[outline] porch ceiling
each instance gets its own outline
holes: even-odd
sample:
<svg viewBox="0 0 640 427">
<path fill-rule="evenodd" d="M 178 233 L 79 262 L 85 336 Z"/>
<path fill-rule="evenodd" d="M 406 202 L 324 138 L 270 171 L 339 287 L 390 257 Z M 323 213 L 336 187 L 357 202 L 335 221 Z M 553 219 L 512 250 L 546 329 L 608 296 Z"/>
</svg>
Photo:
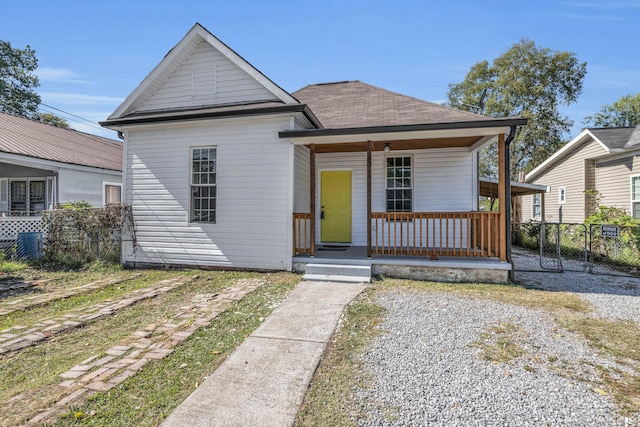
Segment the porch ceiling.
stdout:
<svg viewBox="0 0 640 427">
<path fill-rule="evenodd" d="M 533 184 L 511 181 L 510 184 L 511 192 L 511 196 L 520 196 L 545 193 L 547 191 L 547 187 L 542 185 Z M 480 195 L 484 197 L 490 197 L 494 198 L 497 197 L 498 191 L 498 179 L 486 178 L 480 177 Z"/>
<path fill-rule="evenodd" d="M 480 136 L 469 136 L 465 137 L 443 138 L 419 139 L 408 139 L 371 142 L 373 146 L 373 151 L 383 151 L 387 143 L 390 151 L 401 150 L 431 149 L 438 148 L 467 147 L 472 147 L 485 137 Z M 367 151 L 367 141 L 351 142 L 327 144 L 316 144 L 315 149 L 316 153 L 331 153 L 362 152 Z"/>
</svg>

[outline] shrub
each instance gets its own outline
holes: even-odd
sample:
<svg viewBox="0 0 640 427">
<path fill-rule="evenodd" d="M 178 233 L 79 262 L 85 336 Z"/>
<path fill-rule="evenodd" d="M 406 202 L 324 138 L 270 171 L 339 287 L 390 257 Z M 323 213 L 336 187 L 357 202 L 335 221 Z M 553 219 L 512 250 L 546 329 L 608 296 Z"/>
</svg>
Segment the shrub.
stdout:
<svg viewBox="0 0 640 427">
<path fill-rule="evenodd" d="M 88 208 L 85 201 L 65 203 L 61 209 L 45 212 L 43 216 L 44 222 L 48 230 L 47 241 L 45 249 L 47 260 L 59 263 L 77 266 L 99 260 L 109 263 L 117 263 L 120 259 L 120 245 L 123 237 L 133 240 L 133 225 L 128 204 L 111 204 L 103 208 Z"/>
</svg>

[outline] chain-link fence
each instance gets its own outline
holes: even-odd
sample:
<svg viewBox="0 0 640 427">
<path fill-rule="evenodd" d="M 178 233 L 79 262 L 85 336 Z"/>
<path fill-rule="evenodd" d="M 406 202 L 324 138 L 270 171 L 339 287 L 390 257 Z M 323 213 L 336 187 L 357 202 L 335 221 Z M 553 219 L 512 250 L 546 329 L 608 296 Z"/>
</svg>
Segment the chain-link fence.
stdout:
<svg viewBox="0 0 640 427">
<path fill-rule="evenodd" d="M 594 273 L 613 274 L 640 275 L 640 226 L 611 225 L 591 224 L 589 228 L 590 238 L 589 253 L 590 271 Z"/>
<path fill-rule="evenodd" d="M 44 250 L 45 256 L 50 260 L 68 263 L 81 263 L 99 260 L 114 263 L 120 262 L 120 258 L 122 242 L 127 241 L 135 243 L 135 230 L 130 206 L 122 204 L 114 204 L 101 208 L 61 209 L 47 211 L 42 215 L 46 230 L 46 236 Z"/>
<path fill-rule="evenodd" d="M 531 223 L 513 223 L 512 234 L 512 255 L 515 271 L 547 271 L 551 272 L 574 271 L 613 275 L 640 275 L 640 226 L 588 225 L 576 223 Z"/>
</svg>

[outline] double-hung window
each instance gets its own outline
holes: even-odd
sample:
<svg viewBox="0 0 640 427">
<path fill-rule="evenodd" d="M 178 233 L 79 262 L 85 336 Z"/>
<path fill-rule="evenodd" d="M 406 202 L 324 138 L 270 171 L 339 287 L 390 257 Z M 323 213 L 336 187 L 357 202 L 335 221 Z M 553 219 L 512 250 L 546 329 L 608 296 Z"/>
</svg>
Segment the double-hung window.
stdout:
<svg viewBox="0 0 640 427">
<path fill-rule="evenodd" d="M 192 222 L 203 222 L 216 223 L 217 176 L 217 147 L 191 148 L 191 190 L 190 217 Z"/>
<path fill-rule="evenodd" d="M 631 208 L 632 216 L 637 219 L 640 219 L 640 176 L 631 176 Z"/>
<path fill-rule="evenodd" d="M 411 158 L 409 155 L 404 157 L 386 157 L 386 212 L 411 212 L 413 196 Z"/>
</svg>

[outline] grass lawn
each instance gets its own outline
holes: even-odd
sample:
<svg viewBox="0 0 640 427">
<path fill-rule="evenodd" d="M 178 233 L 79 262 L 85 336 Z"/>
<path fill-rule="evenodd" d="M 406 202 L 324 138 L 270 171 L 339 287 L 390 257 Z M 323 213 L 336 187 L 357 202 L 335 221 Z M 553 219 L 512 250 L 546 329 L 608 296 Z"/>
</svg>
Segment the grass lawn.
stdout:
<svg viewBox="0 0 640 427">
<path fill-rule="evenodd" d="M 29 327 L 45 319 L 77 312 L 102 301 L 116 301 L 133 291 L 147 287 L 164 279 L 181 276 L 190 278 L 184 285 L 151 299 L 147 299 L 79 327 L 65 331 L 39 344 L 0 357 L 0 425 L 20 425 L 65 396 L 69 392 L 58 384 L 64 380 L 58 376 L 87 358 L 101 354 L 114 345 L 126 344 L 132 334 L 150 324 L 160 324 L 174 317 L 193 296 L 204 294 L 212 295 L 242 279 L 259 279 L 265 284 L 247 295 L 213 320 L 209 326 L 202 327 L 174 348 L 174 352 L 163 359 L 150 361 L 138 373 L 107 392 L 91 393 L 71 406 L 52 422 L 61 425 L 76 423 L 111 426 L 156 425 L 174 408 L 243 341 L 280 302 L 299 280 L 299 276 L 287 273 L 220 272 L 193 270 L 122 270 L 118 268 L 103 268 L 78 272 L 50 272 L 29 268 L 11 271 L 11 281 L 51 279 L 40 292 L 85 284 L 95 280 L 116 277 L 128 277 L 136 273 L 138 277 L 90 292 L 52 301 L 44 305 L 0 316 L 0 330 L 17 325 Z M 0 301 L 0 308 L 23 296 L 14 295 Z"/>
<path fill-rule="evenodd" d="M 213 295 L 243 279 L 257 279 L 264 283 L 176 346 L 170 355 L 160 360 L 152 360 L 133 376 L 106 392 L 92 392 L 70 404 L 48 421 L 54 425 L 138 426 L 157 425 L 195 389 L 286 297 L 300 279 L 298 275 L 287 273 L 217 272 L 194 270 L 128 270 L 97 265 L 82 271 L 51 271 L 13 264 L 0 272 L 0 281 L 36 281 L 40 284 L 0 298 L 0 310 L 27 296 L 54 293 L 62 289 L 71 289 L 97 280 L 121 278 L 119 282 L 0 316 L 0 330 L 20 326 L 30 327 L 44 320 L 80 312 L 104 301 L 116 301 L 165 279 L 186 277 L 184 285 L 124 308 L 112 314 L 55 335 L 37 345 L 0 356 L 0 425 L 21 425 L 67 395 L 69 391 L 60 386 L 60 375 L 89 357 L 102 355 L 110 347 L 129 343 L 133 334 L 148 325 L 168 322 L 184 309 L 185 304 L 200 295 Z M 448 284 L 389 279 L 377 280 L 347 307 L 344 318 L 329 345 L 317 370 L 296 421 L 296 426 L 355 425 L 358 415 L 352 396 L 353 387 L 366 387 L 371 380 L 361 358 L 372 341 L 384 331 L 385 309 L 376 303 L 377 294 L 392 291 L 423 293 L 451 293 L 462 296 L 524 306 L 551 313 L 559 327 L 582 336 L 596 350 L 607 357 L 636 366 L 636 375 L 614 371 L 610 368 L 597 366 L 602 381 L 597 385 L 616 399 L 623 413 L 634 413 L 640 411 L 640 351 L 640 330 L 635 323 L 604 320 L 595 317 L 588 303 L 575 294 L 543 291 L 515 286 L 476 284 Z M 497 323 L 474 343 L 489 363 L 506 363 L 523 356 L 524 349 L 518 342 L 520 331 L 510 323 Z M 568 369 L 559 374 L 580 380 L 577 374 Z"/>
</svg>

